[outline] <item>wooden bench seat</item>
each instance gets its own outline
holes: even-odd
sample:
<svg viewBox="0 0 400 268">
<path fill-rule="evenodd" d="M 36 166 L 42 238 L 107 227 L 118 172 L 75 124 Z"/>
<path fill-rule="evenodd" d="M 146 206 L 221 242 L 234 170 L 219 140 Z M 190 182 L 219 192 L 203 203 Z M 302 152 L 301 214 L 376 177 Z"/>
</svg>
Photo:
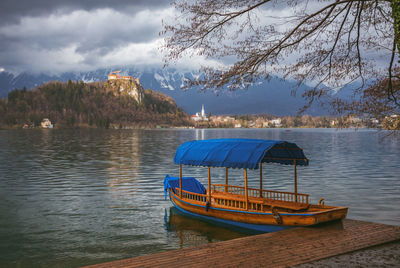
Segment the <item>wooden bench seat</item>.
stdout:
<svg viewBox="0 0 400 268">
<path fill-rule="evenodd" d="M 274 200 L 264 199 L 263 201 L 263 205 L 266 206 L 274 207 L 279 208 L 288 209 L 296 211 L 308 209 L 310 205 L 301 203 L 289 202 Z"/>
</svg>

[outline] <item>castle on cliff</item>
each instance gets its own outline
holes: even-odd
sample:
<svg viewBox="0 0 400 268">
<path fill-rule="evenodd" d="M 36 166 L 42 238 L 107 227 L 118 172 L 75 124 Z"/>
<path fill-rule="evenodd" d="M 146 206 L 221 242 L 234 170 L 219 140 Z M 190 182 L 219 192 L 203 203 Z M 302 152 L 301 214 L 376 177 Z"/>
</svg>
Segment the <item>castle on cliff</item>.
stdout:
<svg viewBox="0 0 400 268">
<path fill-rule="evenodd" d="M 133 98 L 140 104 L 142 101 L 144 97 L 144 89 L 140 83 L 139 78 L 136 78 L 136 79 L 132 76 L 121 76 L 118 74 L 122 71 L 113 71 L 108 75 L 107 88 L 109 90 L 116 95 L 122 95 L 126 94 Z"/>
</svg>

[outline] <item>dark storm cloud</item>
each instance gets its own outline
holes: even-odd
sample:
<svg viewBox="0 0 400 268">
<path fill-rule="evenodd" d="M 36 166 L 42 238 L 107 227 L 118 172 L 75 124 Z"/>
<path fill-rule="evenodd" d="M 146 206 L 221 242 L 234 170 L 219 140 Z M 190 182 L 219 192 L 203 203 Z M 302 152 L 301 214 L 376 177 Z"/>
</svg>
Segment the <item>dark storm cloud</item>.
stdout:
<svg viewBox="0 0 400 268">
<path fill-rule="evenodd" d="M 126 64 L 130 62 L 135 63 L 136 59 L 140 56 L 142 64 L 147 61 L 142 59 L 146 53 L 139 54 L 138 47 L 143 48 L 143 44 L 150 56 L 158 53 L 151 53 L 150 49 L 157 50 L 156 44 L 159 39 L 158 33 L 161 29 L 161 19 L 171 13 L 170 1 L 155 1 L 151 0 L 143 1 L 107 1 L 103 0 L 97 1 L 74 0 L 70 1 L 50 0 L 29 1 L 25 0 L 18 1 L 2 0 L 0 4 L 0 70 L 4 69 L 11 72 L 52 70 L 58 72 L 74 69 L 84 69 L 101 67 L 108 64 L 117 64 L 120 59 Z M 155 59 L 148 60 L 154 63 Z M 113 57 L 109 55 L 120 55 Z"/>
<path fill-rule="evenodd" d="M 16 23 L 23 17 L 30 16 L 36 17 L 37 16 L 45 16 L 53 13 L 57 10 L 69 11 L 76 10 L 84 10 L 89 11 L 101 8 L 111 8 L 123 12 L 136 12 L 145 9 L 158 9 L 167 8 L 171 2 L 170 0 L 120 0 L 116 1 L 110 0 L 0 0 L 0 25 Z"/>
<path fill-rule="evenodd" d="M 159 49 L 163 42 L 163 38 L 158 35 L 162 28 L 162 20 L 169 21 L 177 15 L 169 0 L 162 1 L 158 0 L 92 0 L 0 0 L 0 72 L 6 71 L 16 74 L 23 72 L 44 73 L 59 73 L 71 71 L 86 71 L 115 66 L 124 66 L 133 65 L 138 68 L 157 68 L 163 66 L 162 53 Z M 202 56 L 194 56 L 189 59 L 183 59 L 175 63 L 173 68 L 189 70 L 198 69 L 200 65 L 218 65 L 219 61 L 206 59 Z"/>
</svg>

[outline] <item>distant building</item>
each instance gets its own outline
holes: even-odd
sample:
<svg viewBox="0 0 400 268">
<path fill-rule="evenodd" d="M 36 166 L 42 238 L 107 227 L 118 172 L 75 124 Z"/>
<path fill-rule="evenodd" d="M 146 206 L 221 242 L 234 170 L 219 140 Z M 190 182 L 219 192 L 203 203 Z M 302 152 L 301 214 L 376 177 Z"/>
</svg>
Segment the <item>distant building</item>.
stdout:
<svg viewBox="0 0 400 268">
<path fill-rule="evenodd" d="M 375 118 L 372 118 L 370 119 L 371 123 L 375 124 L 379 124 L 379 120 Z"/>
<path fill-rule="evenodd" d="M 196 113 L 196 114 L 191 116 L 191 119 L 195 121 L 207 121 L 209 120 L 206 115 L 205 112 L 204 105 L 202 105 L 202 108 L 201 113 Z"/>
<path fill-rule="evenodd" d="M 235 120 L 235 118 L 228 116 L 227 116 L 223 118 L 223 121 L 226 122 L 234 122 Z"/>
<path fill-rule="evenodd" d="M 108 80 L 116 80 L 120 79 L 123 80 L 127 80 L 131 81 L 135 80 L 133 76 L 121 76 L 118 74 L 122 71 L 113 71 L 115 72 L 111 72 L 108 76 Z M 137 77 L 136 81 L 139 85 L 139 77 L 138 79 Z"/>
<path fill-rule="evenodd" d="M 282 122 L 281 118 L 277 118 L 277 119 L 268 120 L 270 121 L 268 122 L 270 126 L 276 127 L 280 127 L 282 126 L 281 122 Z"/>
<path fill-rule="evenodd" d="M 41 127 L 44 128 L 53 128 L 53 124 L 51 122 L 48 118 L 44 118 L 41 123 Z"/>
</svg>

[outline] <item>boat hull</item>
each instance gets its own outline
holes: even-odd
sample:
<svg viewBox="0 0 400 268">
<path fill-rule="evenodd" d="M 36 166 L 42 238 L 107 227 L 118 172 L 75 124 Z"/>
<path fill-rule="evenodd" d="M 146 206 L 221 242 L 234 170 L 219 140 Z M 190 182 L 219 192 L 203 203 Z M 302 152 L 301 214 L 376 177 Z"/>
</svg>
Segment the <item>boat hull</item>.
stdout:
<svg viewBox="0 0 400 268">
<path fill-rule="evenodd" d="M 264 232 L 272 232 L 298 226 L 308 226 L 316 224 L 345 218 L 347 211 L 347 207 L 328 207 L 322 211 L 309 212 L 309 211 L 291 213 L 289 212 L 279 212 L 280 222 L 279 224 L 275 215 L 271 212 L 260 212 L 241 210 L 234 210 L 211 205 L 209 208 L 199 202 L 194 202 L 191 200 L 180 199 L 173 191 L 169 191 L 170 200 L 177 209 L 183 213 L 208 221 L 212 221 L 224 224 L 232 225 L 238 227 Z"/>
<path fill-rule="evenodd" d="M 180 212 L 188 216 L 193 217 L 209 222 L 213 222 L 218 224 L 234 226 L 234 227 L 247 229 L 260 232 L 274 232 L 290 228 L 292 228 L 293 227 L 289 226 L 267 225 L 253 224 L 224 219 L 205 215 L 195 213 L 188 210 L 186 210 L 178 205 L 171 199 L 171 201 L 175 208 Z"/>
</svg>

